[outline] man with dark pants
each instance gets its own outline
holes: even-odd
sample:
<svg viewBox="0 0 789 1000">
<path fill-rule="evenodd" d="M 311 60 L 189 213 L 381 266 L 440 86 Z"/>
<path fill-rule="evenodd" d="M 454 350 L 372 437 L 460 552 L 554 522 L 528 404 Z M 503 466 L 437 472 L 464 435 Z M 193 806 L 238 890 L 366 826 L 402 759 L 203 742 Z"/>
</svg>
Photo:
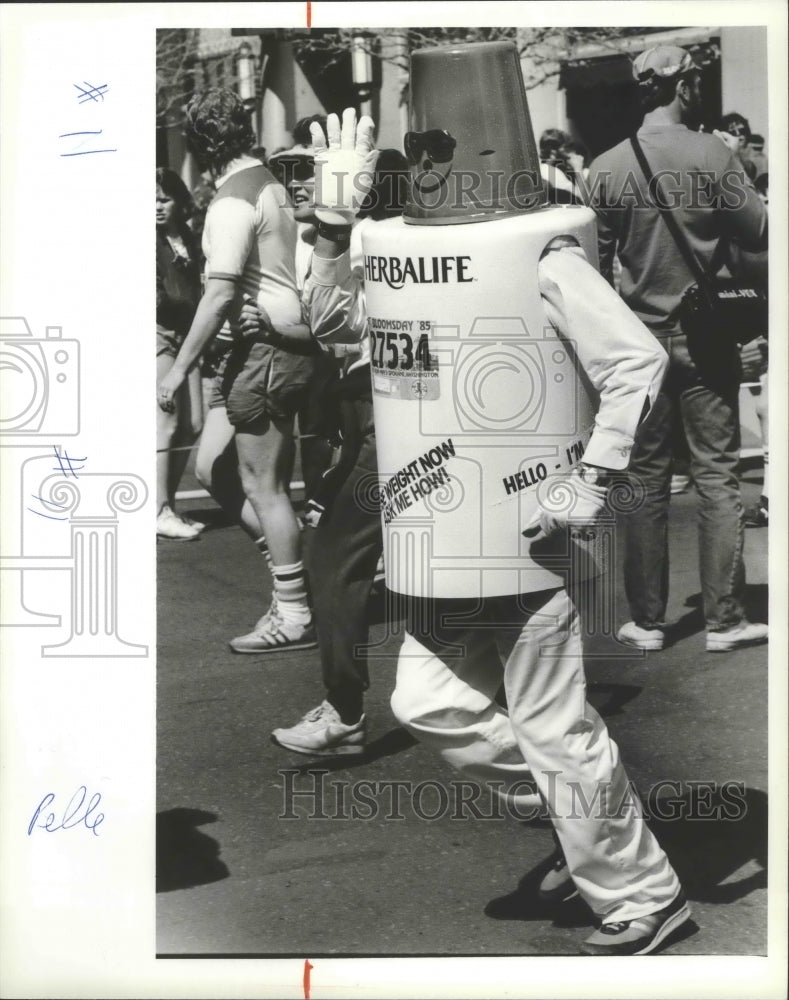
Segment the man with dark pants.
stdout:
<svg viewBox="0 0 789 1000">
<path fill-rule="evenodd" d="M 359 753 L 365 751 L 366 721 L 363 712 L 363 696 L 369 685 L 366 651 L 362 647 L 367 641 L 369 600 L 377 564 L 383 549 L 380 515 L 371 486 L 377 479 L 376 451 L 368 359 L 361 365 L 342 379 L 346 398 L 340 401 L 346 452 L 342 459 L 350 466 L 335 497 L 322 514 L 320 522 L 308 539 L 307 565 L 310 578 L 326 700 L 306 717 L 318 725 L 301 722 L 290 729 L 278 729 L 273 733 L 276 743 L 298 752 L 338 754 Z"/>
<path fill-rule="evenodd" d="M 366 310 L 361 288 L 361 228 L 373 219 L 356 222 L 357 213 L 372 182 L 378 151 L 372 148 L 373 121 L 364 117 L 360 122 L 357 149 L 367 180 L 359 188 L 354 209 L 343 212 L 314 209 L 317 226 L 314 251 L 302 294 L 302 309 L 313 338 L 344 358 L 342 376 L 334 390 L 341 425 L 342 445 L 338 462 L 327 472 L 308 505 L 306 519 L 312 527 L 305 546 L 326 696 L 322 702 L 291 727 L 274 729 L 272 740 L 286 749 L 315 756 L 365 753 L 367 721 L 363 712 L 363 695 L 369 684 L 364 646 L 368 637 L 368 602 L 382 548 L 380 512 L 376 496 L 377 471 Z M 249 336 L 261 337 L 261 313 L 250 303 L 244 310 Z M 310 126 L 316 153 L 325 151 L 326 141 L 320 120 Z M 330 141 L 339 146 L 339 122 L 331 115 L 328 128 Z M 389 198 L 392 211 L 402 209 Z M 345 126 L 355 130 L 355 120 Z"/>
<path fill-rule="evenodd" d="M 646 178 L 629 139 L 594 160 L 588 181 L 591 206 L 597 211 L 601 271 L 610 282 L 615 252 L 622 264 L 621 297 L 665 347 L 671 361 L 663 389 L 637 434 L 629 471 L 635 483 L 644 490 L 644 502 L 625 518 L 625 587 L 632 617 L 617 633 L 621 642 L 646 650 L 663 649 L 668 591 L 668 510 L 672 467 L 671 436 L 673 413 L 681 414 L 690 450 L 691 476 L 699 497 L 698 526 L 701 584 L 709 653 L 767 641 L 767 625 L 748 623 L 744 614 L 743 507 L 736 470 L 740 444 L 738 403 L 739 363 L 735 345 L 713 344 L 705 357 L 692 357 L 677 318 L 682 294 L 696 280 L 655 204 Z M 646 116 L 636 136 L 664 203 L 668 205 L 700 267 L 707 273 L 722 241 L 733 237 L 745 250 L 760 251 L 767 246 L 766 210 L 724 138 L 689 130 L 698 125 L 700 106 L 700 74 L 687 51 L 673 46 L 657 46 L 637 56 L 633 68 Z"/>
</svg>

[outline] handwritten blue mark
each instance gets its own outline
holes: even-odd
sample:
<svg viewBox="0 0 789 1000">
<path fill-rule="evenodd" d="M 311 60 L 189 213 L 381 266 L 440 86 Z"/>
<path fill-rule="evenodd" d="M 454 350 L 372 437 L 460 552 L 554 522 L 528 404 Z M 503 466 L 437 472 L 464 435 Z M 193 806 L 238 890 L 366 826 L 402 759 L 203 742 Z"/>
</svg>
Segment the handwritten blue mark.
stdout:
<svg viewBox="0 0 789 1000">
<path fill-rule="evenodd" d="M 109 87 L 106 84 L 97 86 L 92 85 L 87 81 L 83 81 L 88 90 L 76 84 L 72 84 L 80 93 L 79 103 L 82 104 L 90 100 L 95 102 L 104 101 L 104 96 Z"/>
<path fill-rule="evenodd" d="M 116 152 L 118 148 L 106 148 L 108 149 L 79 150 L 69 153 L 63 153 L 59 155 L 62 157 L 84 155 L 94 153 Z M 61 134 L 59 138 L 71 137 L 84 135 L 85 136 L 98 135 L 102 134 L 103 130 L 96 131 L 84 131 Z"/>
<path fill-rule="evenodd" d="M 31 495 L 36 499 L 45 504 L 63 509 L 68 506 L 64 504 L 60 504 L 47 500 L 36 495 Z M 63 520 L 67 520 L 67 517 L 57 517 L 53 515 L 43 513 L 28 507 L 27 510 L 50 519 Z"/>
<path fill-rule="evenodd" d="M 78 478 L 72 463 L 75 462 L 86 463 L 87 457 L 80 458 L 68 456 L 67 452 L 61 455 L 57 446 L 53 446 L 56 458 L 59 465 L 59 469 L 53 467 L 54 471 L 61 471 L 66 479 L 70 472 L 74 479 Z M 64 460 L 67 464 L 68 468 L 64 465 Z M 80 470 L 84 467 L 80 465 Z"/>
<path fill-rule="evenodd" d="M 38 827 L 50 833 L 63 829 L 70 829 L 82 824 L 96 836 L 98 836 L 97 828 L 105 818 L 103 812 L 93 815 L 101 800 L 101 794 L 97 792 L 93 795 L 83 812 L 83 808 L 87 794 L 87 786 L 81 785 L 72 796 L 61 817 L 57 818 L 55 812 L 45 813 L 55 799 L 54 793 L 47 793 L 36 808 L 28 827 L 28 837 Z"/>
</svg>

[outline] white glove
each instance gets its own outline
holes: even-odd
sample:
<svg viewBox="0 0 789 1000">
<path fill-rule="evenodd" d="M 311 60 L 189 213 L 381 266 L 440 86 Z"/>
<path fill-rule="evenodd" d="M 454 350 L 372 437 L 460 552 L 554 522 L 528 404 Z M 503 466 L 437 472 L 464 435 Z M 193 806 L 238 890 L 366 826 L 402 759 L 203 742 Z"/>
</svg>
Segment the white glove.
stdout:
<svg viewBox="0 0 789 1000">
<path fill-rule="evenodd" d="M 343 112 L 341 129 L 338 115 L 328 115 L 326 137 L 318 123 L 311 123 L 310 130 L 315 156 L 315 215 L 319 220 L 331 225 L 351 225 L 371 187 L 379 151 L 373 148 L 374 121 L 368 116 L 362 117 L 357 126 L 355 109 L 349 108 Z"/>
<path fill-rule="evenodd" d="M 551 477 L 538 488 L 538 511 L 521 533 L 532 542 L 568 526 L 582 537 L 587 537 L 589 529 L 593 529 L 599 522 L 604 509 L 607 493 L 607 487 L 588 483 L 583 479 L 579 470 L 575 468 L 568 474 Z"/>
</svg>

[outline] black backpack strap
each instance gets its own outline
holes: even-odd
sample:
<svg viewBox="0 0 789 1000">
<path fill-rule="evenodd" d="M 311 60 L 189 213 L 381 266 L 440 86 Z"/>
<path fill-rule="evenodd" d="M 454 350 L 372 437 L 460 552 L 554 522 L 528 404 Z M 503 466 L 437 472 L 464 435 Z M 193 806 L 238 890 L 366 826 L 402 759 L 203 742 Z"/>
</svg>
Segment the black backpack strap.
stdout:
<svg viewBox="0 0 789 1000">
<path fill-rule="evenodd" d="M 707 285 L 709 279 L 700 266 L 693 253 L 690 246 L 672 213 L 662 201 L 655 177 L 651 170 L 642 148 L 636 136 L 629 137 L 635 155 L 647 181 L 650 195 L 661 214 L 677 247 L 686 263 L 698 282 L 703 286 Z M 717 247 L 714 256 L 719 253 Z"/>
</svg>

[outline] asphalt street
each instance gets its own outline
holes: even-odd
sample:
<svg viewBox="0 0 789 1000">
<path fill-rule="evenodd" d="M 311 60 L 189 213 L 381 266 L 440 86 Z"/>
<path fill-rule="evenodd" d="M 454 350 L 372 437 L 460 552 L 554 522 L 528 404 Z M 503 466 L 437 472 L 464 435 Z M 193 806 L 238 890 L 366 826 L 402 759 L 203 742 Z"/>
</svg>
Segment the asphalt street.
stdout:
<svg viewBox="0 0 789 1000">
<path fill-rule="evenodd" d="M 293 723 L 322 699 L 318 650 L 246 656 L 232 654 L 227 640 L 249 630 L 268 604 L 271 587 L 263 560 L 240 529 L 226 523 L 209 500 L 184 505 L 208 526 L 197 542 L 158 541 L 158 681 L 157 950 L 160 955 L 290 956 L 435 955 L 573 955 L 592 925 L 590 912 L 578 900 L 550 910 L 533 894 L 554 844 L 546 820 L 512 817 L 485 794 L 470 805 L 449 768 L 400 729 L 389 708 L 400 636 L 398 625 L 386 628 L 386 597 L 371 601 L 371 688 L 366 698 L 370 743 L 366 758 L 305 758 L 271 744 L 270 730 Z M 669 942 L 665 953 L 689 955 L 764 955 L 767 947 L 767 647 L 709 655 L 704 648 L 696 554 L 695 497 L 692 491 L 671 500 L 671 624 L 666 649 L 643 656 L 599 636 L 592 640 L 586 666 L 590 700 L 605 718 L 631 777 L 650 808 L 652 827 L 680 876 L 693 908 L 693 921 Z M 767 620 L 767 528 L 746 531 L 749 617 Z M 744 500 L 751 504 L 759 494 L 760 469 L 743 473 Z M 627 619 L 624 595 L 617 589 L 618 622 Z"/>
</svg>

